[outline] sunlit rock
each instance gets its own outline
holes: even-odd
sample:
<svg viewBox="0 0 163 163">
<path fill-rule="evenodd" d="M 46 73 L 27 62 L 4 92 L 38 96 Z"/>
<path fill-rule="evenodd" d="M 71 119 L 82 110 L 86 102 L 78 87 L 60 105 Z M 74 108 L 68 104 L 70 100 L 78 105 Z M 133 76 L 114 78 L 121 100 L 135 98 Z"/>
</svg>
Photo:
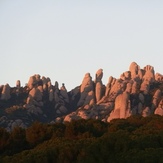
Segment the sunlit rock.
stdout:
<svg viewBox="0 0 163 163">
<path fill-rule="evenodd" d="M 4 84 L 1 95 L 1 100 L 9 100 L 11 96 L 10 93 L 10 88 L 9 84 L 6 84 L 5 86 Z"/>
</svg>

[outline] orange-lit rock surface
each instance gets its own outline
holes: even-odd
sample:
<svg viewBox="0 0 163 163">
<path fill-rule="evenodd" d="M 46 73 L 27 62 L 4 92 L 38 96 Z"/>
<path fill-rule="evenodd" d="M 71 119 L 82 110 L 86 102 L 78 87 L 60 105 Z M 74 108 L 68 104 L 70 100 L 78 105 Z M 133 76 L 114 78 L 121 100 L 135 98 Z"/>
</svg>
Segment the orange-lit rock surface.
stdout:
<svg viewBox="0 0 163 163">
<path fill-rule="evenodd" d="M 1 111 L 0 126 L 4 127 L 10 130 L 16 125 L 25 127 L 30 125 L 35 120 L 47 123 L 56 122 L 64 122 L 83 118 L 84 119 L 98 119 L 106 122 L 116 118 L 126 118 L 133 115 L 140 115 L 144 117 L 154 114 L 163 115 L 163 77 L 160 72 L 155 73 L 154 67 L 150 65 L 141 68 L 136 62 L 132 62 L 129 67 L 129 69 L 120 74 L 119 78 L 115 78 L 112 76 L 108 77 L 108 83 L 103 83 L 103 74 L 107 71 L 100 68 L 94 74 L 86 73 L 83 78 L 80 85 L 77 86 L 70 91 L 67 91 L 66 84 L 61 84 L 56 81 L 52 81 L 49 77 L 42 76 L 38 74 L 32 75 L 29 79 L 26 86 L 23 87 L 20 80 L 17 80 L 15 87 L 10 87 L 9 84 L 3 85 L 0 86 L 0 103 Z M 93 75 L 95 78 L 91 79 Z"/>
</svg>

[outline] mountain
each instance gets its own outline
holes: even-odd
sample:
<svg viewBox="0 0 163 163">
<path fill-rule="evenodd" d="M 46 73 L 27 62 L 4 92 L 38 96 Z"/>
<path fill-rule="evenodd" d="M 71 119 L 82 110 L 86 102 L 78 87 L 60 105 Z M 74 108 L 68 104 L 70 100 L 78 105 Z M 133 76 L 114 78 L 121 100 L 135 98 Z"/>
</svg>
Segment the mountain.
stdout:
<svg viewBox="0 0 163 163">
<path fill-rule="evenodd" d="M 137 63 L 133 62 L 129 65 L 129 70 L 121 74 L 119 79 L 116 79 L 110 76 L 107 85 L 102 84 L 103 70 L 99 69 L 96 73 L 94 81 L 89 73 L 86 73 L 80 85 L 68 92 L 63 83 L 61 88 L 58 87 L 58 81 L 52 86 L 50 78 L 42 77 L 38 74 L 31 76 L 26 86 L 22 88 L 20 80 L 18 80 L 15 87 L 10 87 L 9 84 L 0 86 L 0 127 L 6 128 L 10 132 L 14 127 L 19 126 L 23 128 L 27 128 L 35 121 L 46 123 L 64 122 L 81 119 L 94 119 L 101 120 L 105 122 L 109 122 L 113 119 L 129 117 L 133 115 L 140 115 L 144 117 L 154 114 L 163 115 L 163 75 L 154 72 L 154 67 L 147 65 L 142 69 Z"/>
</svg>

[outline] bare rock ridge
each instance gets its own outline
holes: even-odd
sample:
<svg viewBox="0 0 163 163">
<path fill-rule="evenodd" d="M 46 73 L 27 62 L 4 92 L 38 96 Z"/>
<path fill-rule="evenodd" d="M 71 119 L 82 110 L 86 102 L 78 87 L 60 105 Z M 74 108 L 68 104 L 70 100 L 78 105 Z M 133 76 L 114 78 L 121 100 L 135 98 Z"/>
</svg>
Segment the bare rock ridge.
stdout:
<svg viewBox="0 0 163 163">
<path fill-rule="evenodd" d="M 93 80 L 90 73 L 86 73 L 80 85 L 68 92 L 64 83 L 59 89 L 59 83 L 56 81 L 53 86 L 50 78 L 36 74 L 30 77 L 27 86 L 23 87 L 22 88 L 20 80 L 16 81 L 16 86 L 12 88 L 7 84 L 0 86 L 0 127 L 3 127 L 10 131 L 16 126 L 26 127 L 31 125 L 31 123 L 37 120 L 46 123 L 65 122 L 80 119 L 97 119 L 108 122 L 116 118 L 126 118 L 133 115 L 140 115 L 145 117 L 153 114 L 157 114 L 163 117 L 163 75 L 154 72 L 154 67 L 147 65 L 142 70 L 136 62 L 132 62 L 127 71 L 122 73 L 118 79 L 110 76 L 106 85 L 102 83 L 103 73 L 103 69 L 99 69 L 95 74 L 95 78 Z"/>
</svg>

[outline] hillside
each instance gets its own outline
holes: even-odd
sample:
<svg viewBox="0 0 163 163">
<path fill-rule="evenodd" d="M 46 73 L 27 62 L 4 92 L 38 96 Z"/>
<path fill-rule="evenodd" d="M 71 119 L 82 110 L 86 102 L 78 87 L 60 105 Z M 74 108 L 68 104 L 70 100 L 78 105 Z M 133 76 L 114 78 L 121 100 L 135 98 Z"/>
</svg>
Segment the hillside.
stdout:
<svg viewBox="0 0 163 163">
<path fill-rule="evenodd" d="M 85 120 L 83 119 L 71 122 L 51 124 L 42 124 L 38 122 L 33 123 L 29 128 L 25 129 L 17 127 L 13 129 L 9 134 L 5 129 L 0 129 L 0 162 L 3 163 L 43 163 L 107 163 L 143 163 L 163 163 L 163 116 L 153 115 L 148 117 L 132 116 L 126 119 L 116 119 L 108 123 L 97 120 Z"/>
<path fill-rule="evenodd" d="M 56 81 L 54 86 L 49 78 L 45 77 L 38 74 L 31 76 L 25 87 L 21 87 L 21 81 L 18 80 L 15 87 L 11 87 L 7 84 L 0 87 L 0 127 L 6 128 L 8 132 L 12 130 L 17 126 L 24 128 L 29 127 L 33 122 L 37 121 L 50 124 L 58 122 L 70 122 L 73 120 L 86 119 L 94 119 L 109 122 L 114 119 L 128 118 L 128 117 L 137 115 L 145 117 L 155 114 L 163 116 L 163 75 L 154 72 L 154 67 L 148 65 L 141 69 L 137 63 L 133 62 L 129 67 L 129 70 L 121 74 L 119 79 L 116 79 L 111 76 L 108 81 L 107 86 L 102 83 L 103 72 L 102 68 L 98 70 L 95 75 L 95 79 L 92 79 L 91 73 L 86 73 L 80 85 L 68 92 L 64 84 L 63 83 L 60 89 Z"/>
</svg>

